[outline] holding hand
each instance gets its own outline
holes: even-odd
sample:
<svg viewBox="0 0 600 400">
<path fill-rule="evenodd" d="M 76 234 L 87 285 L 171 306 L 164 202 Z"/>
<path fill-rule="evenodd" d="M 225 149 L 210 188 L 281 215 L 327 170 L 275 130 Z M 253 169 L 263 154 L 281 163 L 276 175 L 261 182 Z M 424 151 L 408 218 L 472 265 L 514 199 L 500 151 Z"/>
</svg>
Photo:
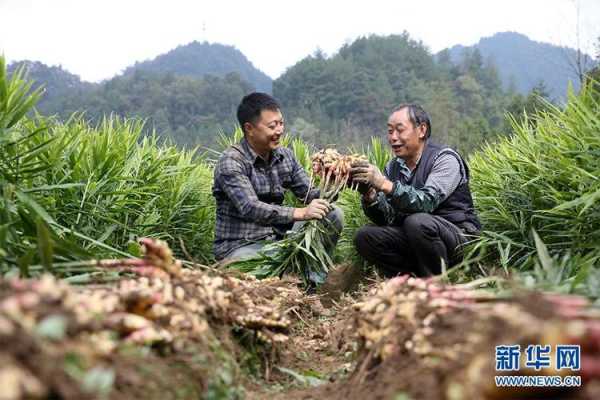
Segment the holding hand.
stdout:
<svg viewBox="0 0 600 400">
<path fill-rule="evenodd" d="M 369 185 L 378 191 L 381 190 L 384 184 L 387 180 L 385 177 L 377 167 L 365 161 L 358 161 L 353 163 L 352 164 L 351 173 L 352 181 L 361 184 Z"/>
<path fill-rule="evenodd" d="M 321 199 L 314 199 L 307 207 L 303 208 L 298 208 L 294 210 L 294 220 L 305 220 L 322 219 L 331 211 L 332 207 L 328 201 Z"/>
<path fill-rule="evenodd" d="M 377 193 L 375 189 L 371 187 L 369 187 L 367 191 L 363 193 L 362 194 L 363 200 L 368 204 L 370 204 L 374 202 L 375 201 L 377 197 Z"/>
</svg>

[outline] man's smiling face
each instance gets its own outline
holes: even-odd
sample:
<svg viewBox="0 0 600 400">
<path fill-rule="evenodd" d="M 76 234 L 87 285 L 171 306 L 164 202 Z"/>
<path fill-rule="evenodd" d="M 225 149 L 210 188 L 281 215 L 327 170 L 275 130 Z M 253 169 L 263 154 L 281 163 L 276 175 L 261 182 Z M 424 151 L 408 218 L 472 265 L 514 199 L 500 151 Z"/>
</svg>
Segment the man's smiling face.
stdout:
<svg viewBox="0 0 600 400">
<path fill-rule="evenodd" d="M 418 154 L 421 150 L 426 133 L 426 128 L 425 123 L 415 127 L 410 119 L 408 106 L 391 114 L 387 122 L 388 141 L 395 155 L 404 159 L 408 159 Z"/>
<path fill-rule="evenodd" d="M 279 147 L 281 137 L 284 133 L 284 119 L 280 110 L 269 110 L 267 109 L 262 111 L 258 120 L 254 123 L 246 123 L 245 125 L 248 140 L 253 149 L 261 156 L 266 157 L 269 153 L 271 151 Z"/>
</svg>

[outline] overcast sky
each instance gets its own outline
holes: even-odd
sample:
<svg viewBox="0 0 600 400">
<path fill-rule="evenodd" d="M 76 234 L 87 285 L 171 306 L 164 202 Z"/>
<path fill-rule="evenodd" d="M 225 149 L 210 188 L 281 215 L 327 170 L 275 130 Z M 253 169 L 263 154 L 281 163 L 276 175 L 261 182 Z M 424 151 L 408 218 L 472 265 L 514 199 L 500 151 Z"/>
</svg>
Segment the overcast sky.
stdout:
<svg viewBox="0 0 600 400">
<path fill-rule="evenodd" d="M 580 46 L 591 54 L 600 32 L 600 0 L 387 0 L 337 1 L 317 0 L 241 1 L 219 0 L 0 0 L 0 50 L 10 61 L 25 59 L 38 60 L 51 65 L 59 65 L 89 81 L 97 81 L 111 77 L 135 62 L 152 58 L 177 46 L 197 40 L 233 45 L 244 53 L 254 65 L 275 79 L 287 68 L 319 47 L 329 55 L 336 52 L 343 44 L 363 35 L 400 33 L 405 30 L 414 38 L 421 40 L 434 52 L 456 44 L 470 45 L 499 31 L 514 31 L 522 33 L 535 40 L 573 47 L 577 46 L 577 30 L 580 34 Z M 579 7 L 579 31 L 577 25 Z"/>
</svg>

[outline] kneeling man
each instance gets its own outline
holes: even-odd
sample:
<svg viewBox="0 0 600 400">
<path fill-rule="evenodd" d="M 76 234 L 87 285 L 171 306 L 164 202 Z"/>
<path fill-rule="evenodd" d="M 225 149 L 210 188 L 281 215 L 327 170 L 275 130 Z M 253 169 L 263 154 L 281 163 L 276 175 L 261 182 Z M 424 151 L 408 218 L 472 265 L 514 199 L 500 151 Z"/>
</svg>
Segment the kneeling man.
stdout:
<svg viewBox="0 0 600 400">
<path fill-rule="evenodd" d="M 449 267 L 459 262 L 462 257 L 461 246 L 467 241 L 469 236 L 476 235 L 480 229 L 480 223 L 476 215 L 469 186 L 469 172 L 467 164 L 456 151 L 430 141 L 431 125 L 429 116 L 420 106 L 413 104 L 402 104 L 393 111 L 388 120 L 387 137 L 395 157 L 387 164 L 383 173 L 375 166 L 365 162 L 354 164 L 352 170 L 353 181 L 361 184 L 363 210 L 375 226 L 366 226 L 359 229 L 355 237 L 355 245 L 360 255 L 380 268 L 386 276 L 409 273 L 419 276 L 428 276 L 441 273 L 442 265 Z"/>
<path fill-rule="evenodd" d="M 282 239 L 288 230 L 299 228 L 295 222 L 326 218 L 331 222 L 332 229 L 328 248 L 333 249 L 341 231 L 343 218 L 340 210 L 331 206 L 328 202 L 319 198 L 319 190 L 315 189 L 310 190 L 310 180 L 290 149 L 280 146 L 280 141 L 284 131 L 284 120 L 278 103 L 269 95 L 262 93 L 253 93 L 244 97 L 237 111 L 237 118 L 245 136 L 241 142 L 225 150 L 215 167 L 213 193 L 216 200 L 216 221 L 214 251 L 216 259 L 228 262 L 256 255 L 267 242 Z M 289 188 L 298 199 L 308 205 L 298 208 L 283 206 L 284 194 Z"/>
</svg>

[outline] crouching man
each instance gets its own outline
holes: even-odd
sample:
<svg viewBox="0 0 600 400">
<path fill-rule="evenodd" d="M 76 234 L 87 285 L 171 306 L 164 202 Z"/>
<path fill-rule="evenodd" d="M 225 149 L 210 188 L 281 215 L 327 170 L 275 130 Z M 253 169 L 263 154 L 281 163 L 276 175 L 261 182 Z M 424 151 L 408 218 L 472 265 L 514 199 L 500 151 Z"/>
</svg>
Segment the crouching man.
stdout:
<svg viewBox="0 0 600 400">
<path fill-rule="evenodd" d="M 383 173 L 375 166 L 365 162 L 353 164 L 352 179 L 360 184 L 364 212 L 375 225 L 365 226 L 358 230 L 355 239 L 355 246 L 362 257 L 379 267 L 382 273 L 387 276 L 410 273 L 419 276 L 428 276 L 441 273 L 442 265 L 449 267 L 459 262 L 462 257 L 461 246 L 472 236 L 480 231 L 480 223 L 476 215 L 469 186 L 469 171 L 466 163 L 458 153 L 447 147 L 435 143 L 430 140 L 431 126 L 429 115 L 419 106 L 414 104 L 402 104 L 391 113 L 387 125 L 387 138 L 395 157 L 387 164 Z"/>
<path fill-rule="evenodd" d="M 284 121 L 279 104 L 269 95 L 262 93 L 252 93 L 243 98 L 237 110 L 237 118 L 245 136 L 241 142 L 225 150 L 220 158 L 214 171 L 213 195 L 216 200 L 216 222 L 214 248 L 215 257 L 224 264 L 256 255 L 267 242 L 282 239 L 288 230 L 298 228 L 300 221 L 327 218 L 332 228 L 328 247 L 332 252 L 342 230 L 343 218 L 341 210 L 333 207 L 326 201 L 319 198 L 319 190 L 310 188 L 309 178 L 291 150 L 280 146 L 280 141 L 284 132 Z M 291 190 L 296 197 L 305 203 L 305 207 L 298 208 L 283 206 L 285 190 Z"/>
</svg>

